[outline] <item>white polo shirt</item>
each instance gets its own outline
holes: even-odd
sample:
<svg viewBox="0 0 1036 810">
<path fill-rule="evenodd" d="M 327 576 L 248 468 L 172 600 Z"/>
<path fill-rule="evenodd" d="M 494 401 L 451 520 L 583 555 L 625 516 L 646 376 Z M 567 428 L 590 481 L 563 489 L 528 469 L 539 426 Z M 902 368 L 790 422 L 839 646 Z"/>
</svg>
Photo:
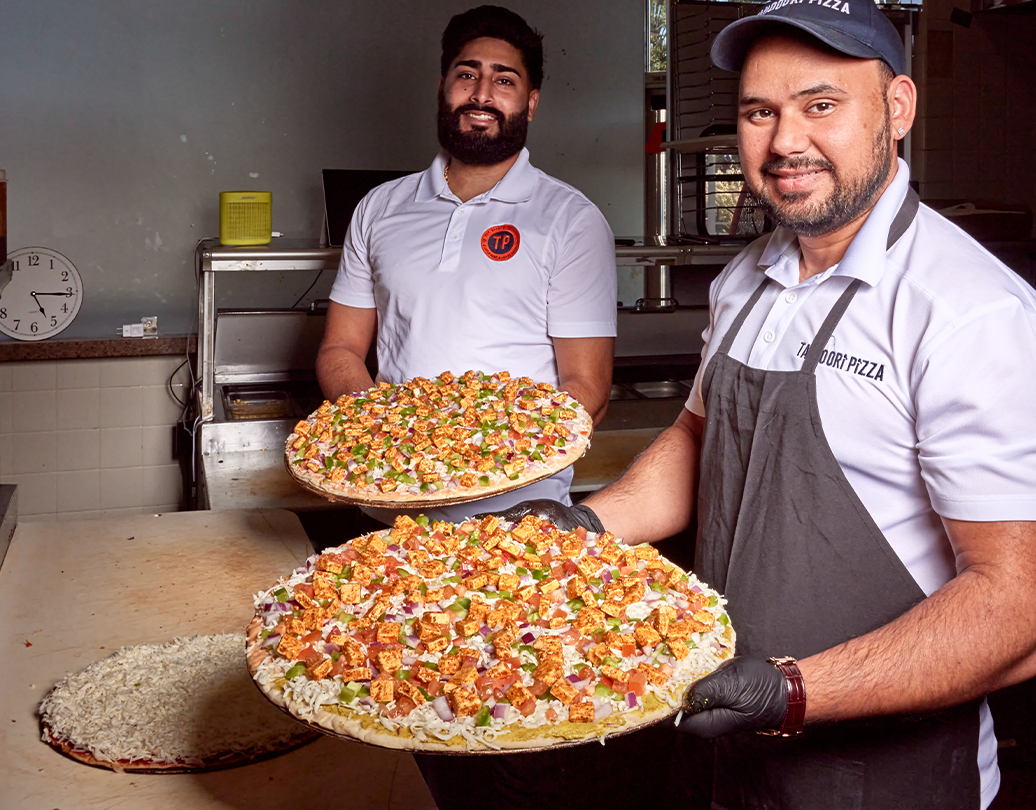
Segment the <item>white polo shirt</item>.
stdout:
<svg viewBox="0 0 1036 810">
<path fill-rule="evenodd" d="M 559 380 L 552 338 L 615 337 L 617 300 L 614 237 L 603 215 L 581 192 L 533 167 L 524 148 L 515 163 L 495 187 L 463 204 L 450 190 L 443 176 L 447 155 L 440 151 L 428 170 L 387 183 L 371 191 L 357 206 L 345 239 L 340 268 L 330 295 L 332 301 L 353 307 L 378 309 L 378 381 L 400 382 L 418 375 L 432 377 L 447 369 L 458 375 L 471 368 L 490 373 L 501 370 L 557 385 Z M 547 497 L 567 503 L 572 469 L 506 496 L 475 502 L 474 511 L 494 511 L 528 498 Z M 442 510 L 462 519 L 473 510 L 471 505 Z"/>
<path fill-rule="evenodd" d="M 734 318 L 766 275 L 773 279 L 731 346 L 731 357 L 758 369 L 800 370 L 807 348 L 841 293 L 855 277 L 864 282 L 837 326 L 816 371 L 817 397 L 824 433 L 844 473 L 898 556 L 927 595 L 955 576 L 955 558 L 939 517 L 971 521 L 1036 520 L 1036 294 L 1022 279 L 947 220 L 922 204 L 908 230 L 886 254 L 888 230 L 907 192 L 909 168 L 901 159 L 896 175 L 838 265 L 800 284 L 798 239 L 784 228 L 756 241 L 729 264 L 710 289 L 710 325 L 704 334 L 703 362 L 686 408 L 702 417 L 701 376 Z M 985 806 L 993 797 L 998 783 L 991 720 L 984 709 L 980 762 Z"/>
</svg>

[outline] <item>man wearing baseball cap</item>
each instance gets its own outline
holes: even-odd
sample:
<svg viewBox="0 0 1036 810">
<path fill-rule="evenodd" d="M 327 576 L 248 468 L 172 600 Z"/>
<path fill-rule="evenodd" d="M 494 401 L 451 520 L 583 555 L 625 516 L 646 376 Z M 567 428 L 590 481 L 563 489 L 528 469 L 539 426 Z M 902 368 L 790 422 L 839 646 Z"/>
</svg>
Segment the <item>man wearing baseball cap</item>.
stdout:
<svg viewBox="0 0 1036 810">
<path fill-rule="evenodd" d="M 713 808 L 912 808 L 976 810 L 989 806 L 999 786 L 995 739 L 985 694 L 1036 676 L 1036 420 L 1036 296 L 1028 285 L 947 220 L 920 203 L 896 149 L 915 118 L 916 89 L 906 74 L 902 40 L 871 0 L 778 0 L 720 32 L 711 51 L 716 65 L 741 72 L 738 106 L 739 153 L 747 186 L 778 227 L 735 257 L 713 284 L 701 367 L 683 413 L 616 483 L 574 507 L 531 501 L 504 514 L 536 511 L 566 528 L 576 523 L 638 543 L 673 536 L 698 515 L 695 574 L 726 595 L 738 655 L 688 690 L 680 729 L 716 741 Z"/>
</svg>

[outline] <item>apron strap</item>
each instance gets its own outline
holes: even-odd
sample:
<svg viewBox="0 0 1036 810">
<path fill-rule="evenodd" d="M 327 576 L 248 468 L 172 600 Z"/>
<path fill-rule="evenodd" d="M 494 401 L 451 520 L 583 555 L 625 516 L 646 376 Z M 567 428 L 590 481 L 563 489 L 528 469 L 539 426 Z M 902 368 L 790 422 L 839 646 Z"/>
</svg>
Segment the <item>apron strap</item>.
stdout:
<svg viewBox="0 0 1036 810">
<path fill-rule="evenodd" d="M 724 336 L 719 349 L 719 353 L 728 354 L 733 342 L 751 311 L 761 297 L 764 290 L 772 280 L 768 277 L 765 277 L 761 283 L 750 297 L 729 328 Z"/>
<path fill-rule="evenodd" d="M 802 371 L 810 374 L 814 373 L 822 353 L 839 321 L 862 284 L 862 280 L 857 278 L 852 281 L 832 308 L 810 346 L 802 366 Z"/>
<path fill-rule="evenodd" d="M 817 366 L 822 353 L 839 321 L 862 283 L 862 279 L 854 279 L 839 298 L 827 317 L 811 344 L 803 363 L 802 371 L 812 374 Z M 886 250 L 890 249 L 903 235 L 912 222 L 919 208 L 919 197 L 912 187 L 908 187 L 908 192 L 890 228 Z"/>
<path fill-rule="evenodd" d="M 861 284 L 861 280 L 857 279 L 850 284 L 828 316 L 812 344 L 803 365 L 803 370 L 812 373 L 818 362 L 822 349 L 827 343 L 833 331 Z M 919 197 L 912 187 L 908 187 L 908 192 L 890 228 L 887 243 L 887 250 L 893 246 L 905 232 L 912 222 L 918 210 L 920 202 Z M 725 334 L 718 351 L 727 355 L 735 339 L 748 316 L 761 297 L 763 292 L 771 281 L 770 277 L 765 277 L 745 304 Z"/>
</svg>

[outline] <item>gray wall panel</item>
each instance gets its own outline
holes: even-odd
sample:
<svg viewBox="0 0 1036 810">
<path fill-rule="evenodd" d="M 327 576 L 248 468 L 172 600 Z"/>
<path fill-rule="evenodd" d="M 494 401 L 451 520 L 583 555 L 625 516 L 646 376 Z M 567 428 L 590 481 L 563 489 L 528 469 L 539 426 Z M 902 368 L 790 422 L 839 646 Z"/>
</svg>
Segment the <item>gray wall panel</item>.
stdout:
<svg viewBox="0 0 1036 810">
<path fill-rule="evenodd" d="M 120 325 L 158 314 L 162 333 L 189 331 L 195 310 L 193 250 L 198 239 L 218 235 L 218 192 L 250 188 L 273 191 L 273 228 L 289 236 L 317 238 L 322 224 L 321 168 L 424 168 L 437 149 L 434 130 L 439 35 L 450 15 L 475 4 L 465 2 L 221 0 L 207 2 L 8 0 L 0 20 L 0 116 L 0 166 L 9 172 L 9 246 L 44 245 L 66 254 L 83 274 L 86 303 L 65 337 L 110 336 Z M 602 208 L 617 235 L 642 231 L 643 5 L 622 0 L 570 3 L 529 0 L 511 5 L 546 35 L 547 78 L 529 142 L 534 164 L 581 189 Z M 236 280 L 221 286 L 221 306 L 290 306 L 314 279 L 298 277 Z M 326 292 L 331 280 L 322 278 L 313 293 Z"/>
</svg>

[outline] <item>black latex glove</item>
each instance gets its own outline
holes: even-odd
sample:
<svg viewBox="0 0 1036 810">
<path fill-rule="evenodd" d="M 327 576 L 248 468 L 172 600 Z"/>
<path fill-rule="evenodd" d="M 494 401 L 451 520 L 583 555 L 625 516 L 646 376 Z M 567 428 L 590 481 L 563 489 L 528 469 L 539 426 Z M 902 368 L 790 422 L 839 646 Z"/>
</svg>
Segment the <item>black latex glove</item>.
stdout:
<svg viewBox="0 0 1036 810">
<path fill-rule="evenodd" d="M 548 499 L 537 499 L 521 502 L 503 511 L 491 514 L 515 524 L 529 514 L 534 514 L 542 520 L 546 520 L 563 531 L 571 531 L 580 526 L 590 531 L 599 533 L 604 531 L 603 525 L 597 516 L 589 507 L 582 505 L 566 506 L 559 502 Z M 489 513 L 474 515 L 478 519 L 484 517 Z"/>
<path fill-rule="evenodd" d="M 684 698 L 684 715 L 678 729 L 706 738 L 712 738 L 740 731 L 775 729 L 781 724 L 787 711 L 788 693 L 785 676 L 778 668 L 763 660 L 736 656 L 722 664 L 713 672 L 690 687 Z"/>
</svg>

